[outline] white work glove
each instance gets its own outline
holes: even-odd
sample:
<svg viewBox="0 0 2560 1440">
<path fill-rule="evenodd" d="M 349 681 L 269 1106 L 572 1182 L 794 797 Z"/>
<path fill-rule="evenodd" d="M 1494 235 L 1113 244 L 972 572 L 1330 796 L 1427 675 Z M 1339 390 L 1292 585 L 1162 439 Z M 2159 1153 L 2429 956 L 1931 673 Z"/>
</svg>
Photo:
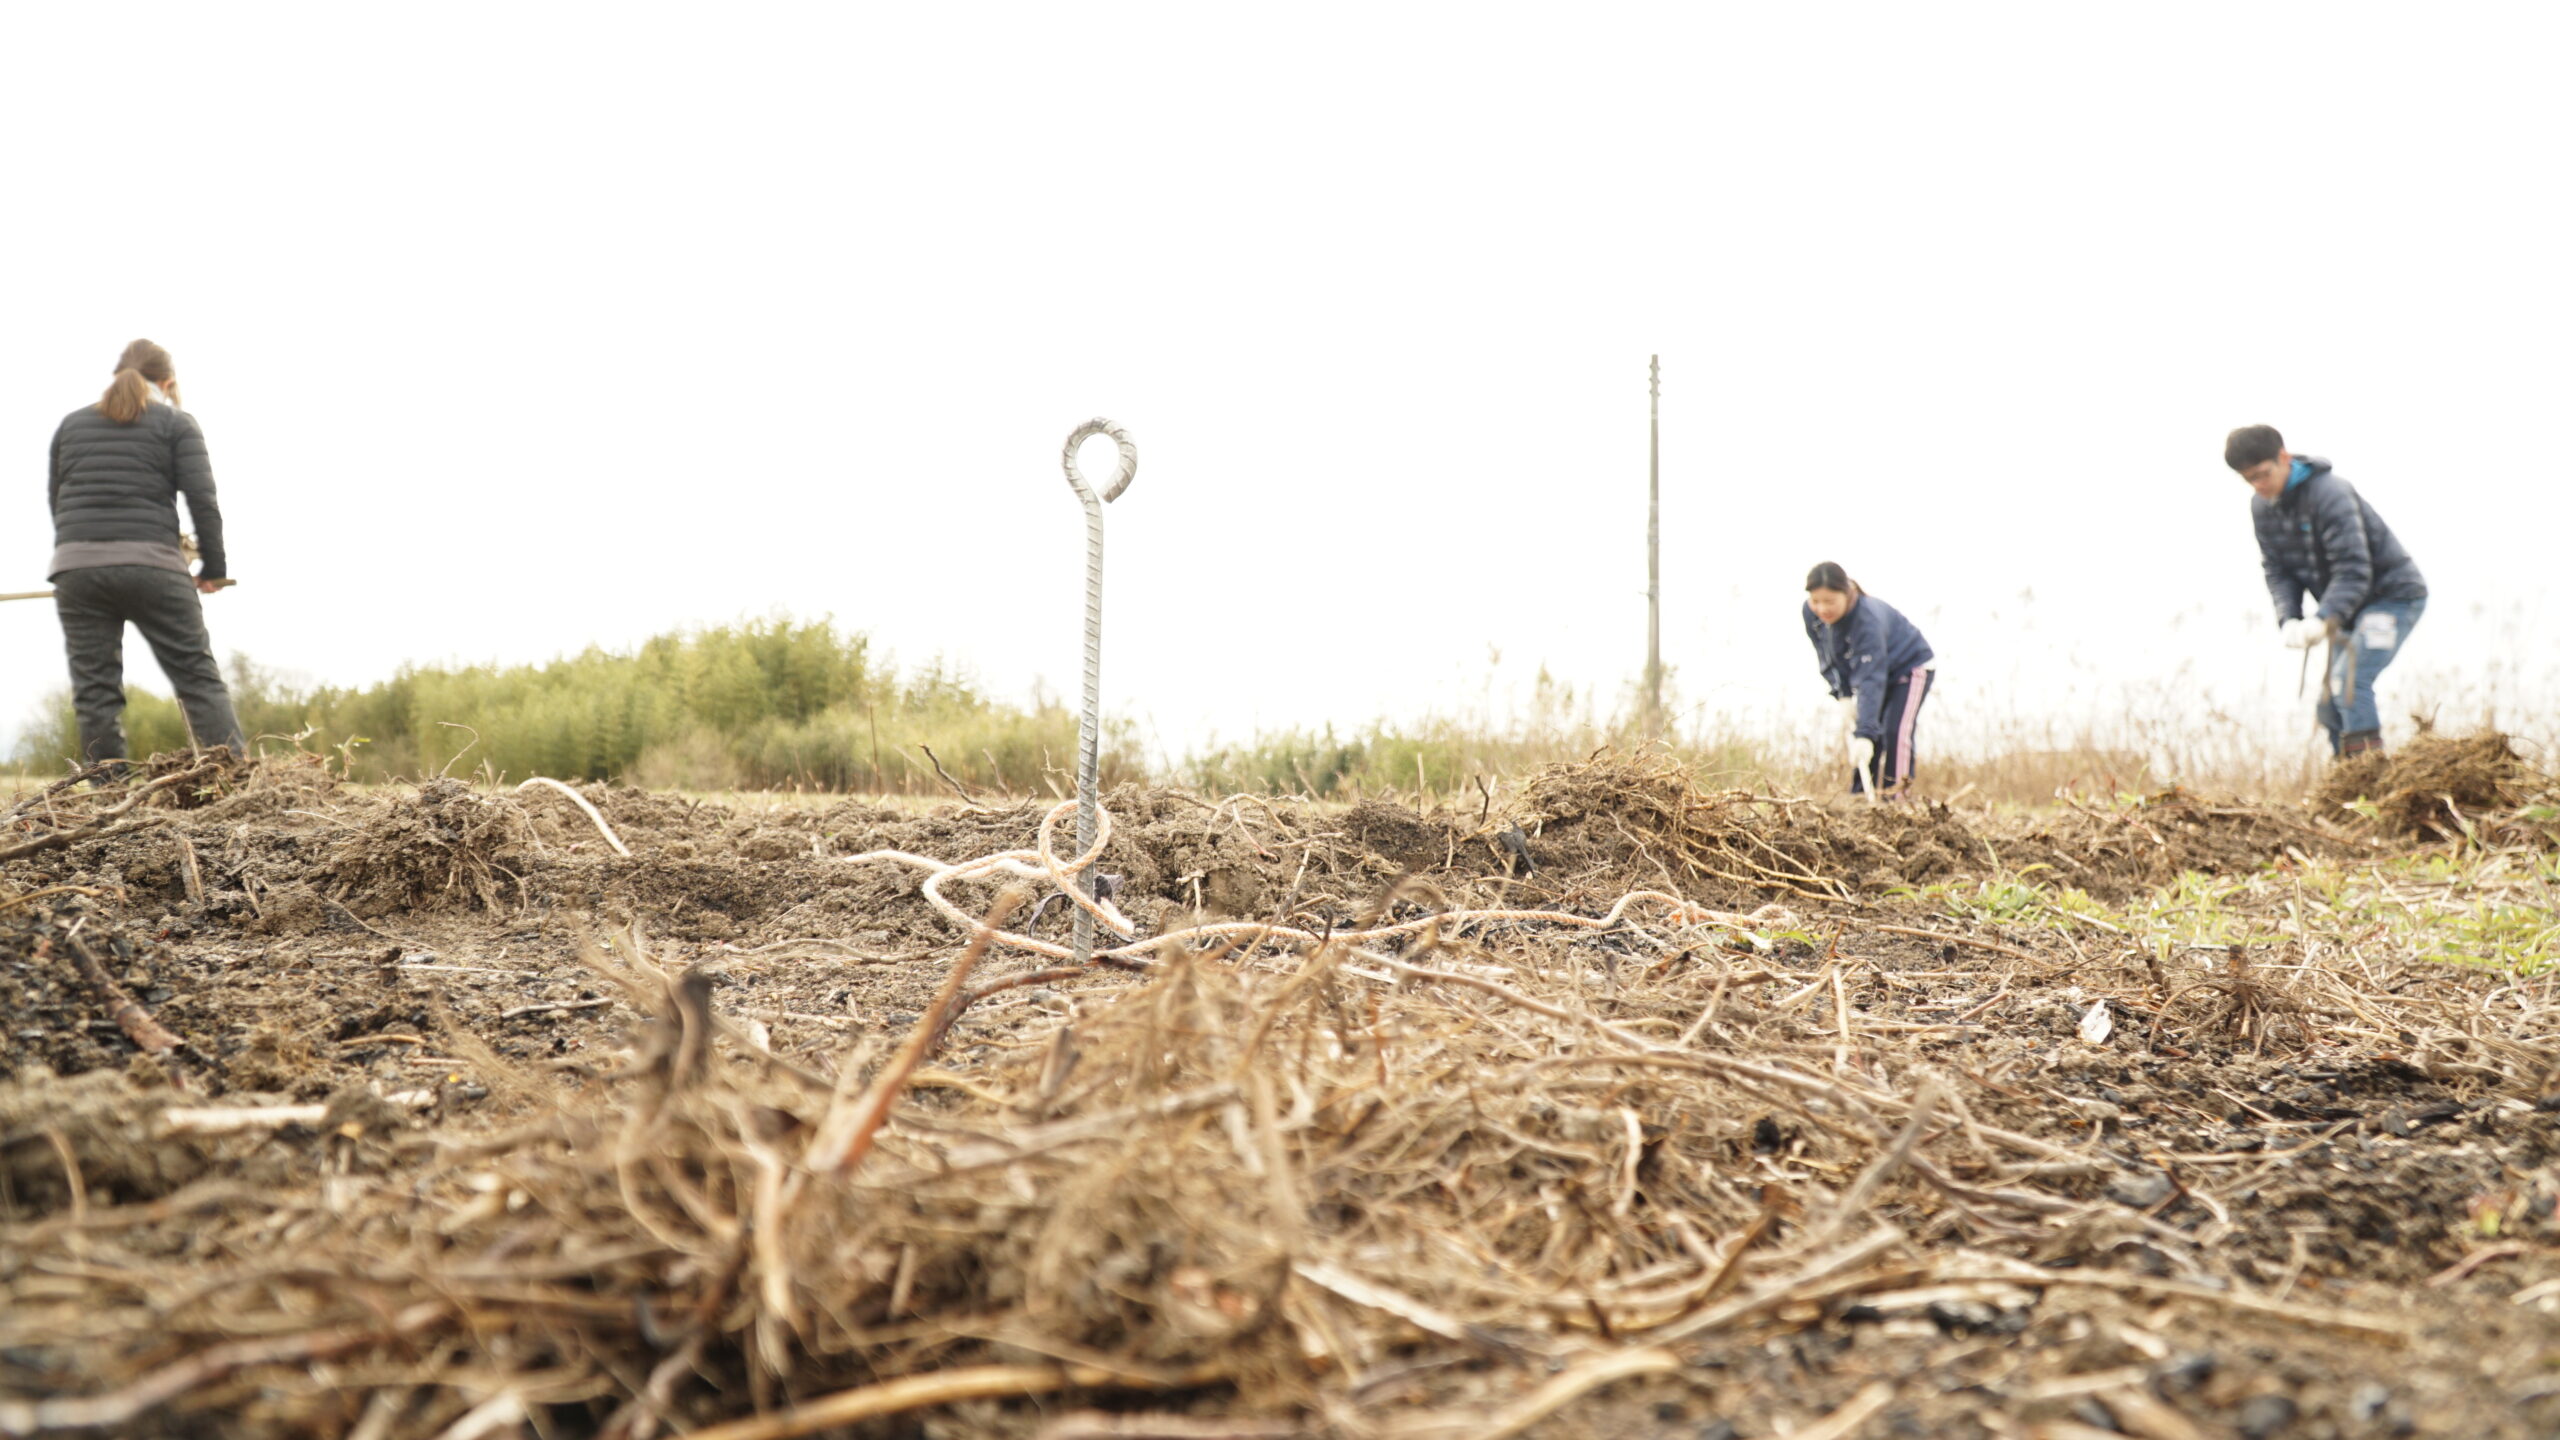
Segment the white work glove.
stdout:
<svg viewBox="0 0 2560 1440">
<path fill-rule="evenodd" d="M 2287 648 L 2309 649 L 2328 640 L 2328 629 L 2325 622 L 2315 619 L 2293 619 L 2282 622 L 2280 632 L 2282 642 Z"/>
<path fill-rule="evenodd" d="M 1876 750 L 1875 741 L 1862 737 L 1853 740 L 1851 750 L 1854 766 L 1860 771 L 1870 773 Z"/>
<path fill-rule="evenodd" d="M 1854 734 L 1858 718 L 1858 706 L 1856 695 L 1835 697 L 1841 719 L 1841 725 L 1844 732 Z"/>
</svg>

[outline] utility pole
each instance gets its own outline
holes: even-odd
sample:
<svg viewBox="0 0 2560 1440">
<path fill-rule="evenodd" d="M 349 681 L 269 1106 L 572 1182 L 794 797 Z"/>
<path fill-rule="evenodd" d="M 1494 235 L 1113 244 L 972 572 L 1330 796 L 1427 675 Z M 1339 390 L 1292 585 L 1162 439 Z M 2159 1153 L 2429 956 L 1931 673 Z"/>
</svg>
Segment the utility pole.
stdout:
<svg viewBox="0 0 2560 1440">
<path fill-rule="evenodd" d="M 1651 400 L 1651 451 L 1649 471 L 1648 550 L 1648 637 L 1646 670 L 1645 732 L 1647 740 L 1660 740 L 1664 725 L 1662 690 L 1663 673 L 1660 650 L 1659 462 L 1659 355 L 1651 356 L 1649 389 Z"/>
</svg>

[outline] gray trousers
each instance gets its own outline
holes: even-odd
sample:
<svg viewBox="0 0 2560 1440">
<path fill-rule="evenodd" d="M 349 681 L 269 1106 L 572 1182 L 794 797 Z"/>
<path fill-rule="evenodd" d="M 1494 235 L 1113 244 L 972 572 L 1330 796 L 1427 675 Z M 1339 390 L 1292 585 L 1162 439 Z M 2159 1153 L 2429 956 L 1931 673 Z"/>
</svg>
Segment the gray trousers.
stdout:
<svg viewBox="0 0 2560 1440">
<path fill-rule="evenodd" d="M 197 746 L 228 745 L 236 756 L 247 753 L 232 702 L 210 648 L 199 595 L 187 573 L 148 566 L 122 565 L 66 570 L 55 577 L 55 600 L 65 640 L 84 764 L 125 756 L 123 665 L 123 629 L 128 622 L 140 631 L 176 693 Z"/>
</svg>

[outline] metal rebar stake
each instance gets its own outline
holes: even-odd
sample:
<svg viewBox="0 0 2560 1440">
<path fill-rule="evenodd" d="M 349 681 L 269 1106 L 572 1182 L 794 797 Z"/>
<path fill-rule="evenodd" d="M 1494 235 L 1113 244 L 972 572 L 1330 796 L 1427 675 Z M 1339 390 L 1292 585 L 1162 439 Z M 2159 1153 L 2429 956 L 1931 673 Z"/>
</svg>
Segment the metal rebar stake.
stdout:
<svg viewBox="0 0 2560 1440">
<path fill-rule="evenodd" d="M 1117 500 L 1135 478 L 1137 450 L 1125 428 L 1099 416 L 1077 427 L 1067 438 L 1060 456 L 1067 480 L 1083 504 L 1086 517 L 1087 557 L 1083 673 L 1084 689 L 1079 731 L 1077 853 L 1080 859 L 1093 849 L 1098 829 L 1098 782 L 1101 627 L 1103 572 L 1103 504 Z M 1075 457 L 1081 442 L 1094 435 L 1106 435 L 1119 447 L 1118 475 L 1098 497 L 1079 471 Z M 1072 946 L 1074 964 L 1083 965 L 1090 960 L 1095 920 L 1089 911 L 1079 906 L 1075 911 Z M 1093 895 L 1099 857 L 1076 875 L 1076 884 L 1087 898 Z"/>
</svg>

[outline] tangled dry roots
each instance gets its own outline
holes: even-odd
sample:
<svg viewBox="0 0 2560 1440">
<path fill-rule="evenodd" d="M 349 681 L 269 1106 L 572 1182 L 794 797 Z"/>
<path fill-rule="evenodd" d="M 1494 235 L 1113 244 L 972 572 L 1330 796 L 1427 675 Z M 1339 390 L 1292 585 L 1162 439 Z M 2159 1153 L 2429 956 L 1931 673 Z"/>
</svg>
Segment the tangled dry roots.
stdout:
<svg viewBox="0 0 2560 1440">
<path fill-rule="evenodd" d="M 2407 744 L 2385 756 L 2360 757 L 2334 765 L 2319 788 L 2315 803 L 2320 811 L 2337 816 L 2371 805 L 2373 822 L 2383 835 L 2398 838 L 2455 839 L 2482 821 L 2513 810 L 2530 798 L 2538 780 L 2503 733 L 2490 731 L 2450 738 L 2424 729 Z"/>
<path fill-rule="evenodd" d="M 1804 803 L 1740 791 L 1701 792 L 1687 766 L 1668 756 L 1602 752 L 1579 764 L 1548 766 L 1524 786 L 1523 821 L 1571 863 L 1618 859 L 1629 852 L 1665 879 L 1707 879 L 1747 890 L 1824 900 L 1841 899 L 1847 888 L 1817 868 L 1829 846 L 1828 826 L 1811 835 L 1785 836 L 1782 828 L 1769 823 L 1773 811 L 1782 820 Z"/>
<path fill-rule="evenodd" d="M 890 1408 L 1056 1391 L 1213 1392 L 1222 1411 L 1322 1416 L 1356 1431 L 1405 1392 L 1364 1383 L 1417 1353 L 1550 1375 L 1534 1396 L 1673 1366 L 1663 1346 L 1764 1317 L 1791 1298 L 1885 1263 L 1884 1289 L 1928 1279 L 1907 1257 L 1959 1243 L 2093 1258 L 2129 1235 L 2174 1248 L 2175 1238 L 2093 1195 L 2110 1169 L 2084 1152 L 1985 1123 L 1982 1089 L 1908 1051 L 1849 1066 L 1835 975 L 1811 976 L 1812 1011 L 1741 997 L 1807 979 L 1714 945 L 1724 926 L 1654 937 L 1683 1014 L 1673 1021 L 1552 951 L 1504 956 L 1428 929 L 1386 954 L 1337 939 L 1265 954 L 1165 944 L 1146 973 L 1089 1010 L 1045 1000 L 1006 1046 L 978 1045 L 965 1072 L 929 1065 L 963 1008 L 1014 987 L 968 982 L 1022 896 L 1008 891 L 977 927 L 936 1001 L 892 1055 L 864 1045 L 823 1076 L 781 1059 L 714 1006 L 716 966 L 661 969 L 636 934 L 619 935 L 588 963 L 650 1018 L 626 1067 L 560 1088 L 449 1026 L 437 1040 L 536 1116 L 510 1133 L 422 1142 L 376 1110 L 326 1119 L 338 1182 L 286 1210 L 236 1184 L 189 1184 L 149 1209 L 194 1215 L 191 1243 L 211 1255 L 265 1253 L 279 1224 L 294 1236 L 290 1262 L 83 1294 L 84 1320 L 155 1335 L 185 1358 L 79 1399 L 0 1403 L 0 1435 L 126 1424 L 171 1400 L 258 1434 L 336 1434 L 378 1412 L 386 1434 L 437 1435 L 493 1404 L 605 1437 L 652 1437 L 678 1419 L 729 1440 L 802 1433 Z M 323 1383 L 278 1383 L 275 1366 L 370 1356 Z M 1441 1412 L 1439 1423 L 1482 1427 L 1499 1415 Z M 2009 1279 L 2050 1284 L 2052 1273 L 2017 1263 Z M 502 1387 L 468 1379 L 503 1356 Z M 215 1383 L 264 1365 L 258 1386 Z"/>
<path fill-rule="evenodd" d="M 2340 851 L 2342 838 L 2270 807 L 2200 796 L 2175 788 L 2101 810 L 2071 801 L 2031 824 L 1980 828 L 1942 803 L 1838 805 L 1740 790 L 1700 790 L 1687 768 L 1671 758 L 1603 752 L 1580 764 L 1552 766 L 1527 780 L 1518 819 L 1539 842 L 1541 863 L 1592 874 L 1650 873 L 1678 889 L 1837 903 L 1971 874 L 2052 872 L 2057 881 L 2103 898 L 2117 898 L 2176 879 L 2182 872 L 2245 873 L 2290 847 L 2323 854 Z"/>
<path fill-rule="evenodd" d="M 401 798 L 379 832 L 351 834 L 320 868 L 330 894 L 360 916 L 379 916 L 400 910 L 475 905 L 492 911 L 501 907 L 502 882 L 522 873 L 525 852 L 537 843 L 522 807 L 509 797 L 479 795 L 459 779 L 437 779 L 421 785 L 414 795 Z"/>
<path fill-rule="evenodd" d="M 924 1406 L 981 1405 L 959 1433 L 1028 1434 L 1033 1417 L 997 1405 L 1034 1394 L 1153 1393 L 1152 1407 L 1280 1416 L 1338 1434 L 1396 1433 L 1413 1415 L 1457 1434 L 1514 1433 L 1581 1388 L 1678 1365 L 1668 1348 L 1802 1324 L 1852 1295 L 1881 1315 L 1981 1286 L 2101 1286 L 2389 1339 L 2403 1320 L 2231 1292 L 2216 1252 L 2253 1214 L 2210 1193 L 2234 1168 L 2205 1155 L 2147 1199 L 2110 1199 L 2134 1159 L 2059 1116 L 2045 1082 L 1978 1072 L 1993 1023 L 2036 996 L 2067 1037 L 2092 999 L 2107 1001 L 2157 1047 L 2293 1055 L 2387 1013 L 2393 1073 L 2533 1098 L 2553 1070 L 2547 982 L 2529 1005 L 2438 1011 L 2391 988 L 2435 971 L 2151 960 L 2146 984 L 2080 958 L 2070 1004 L 2040 994 L 2067 967 L 1994 940 L 1833 918 L 1828 937 L 1774 937 L 1739 918 L 1672 904 L 1568 922 L 1538 911 L 1455 911 L 1407 876 L 1374 894 L 1356 926 L 1209 925 L 1154 942 L 1140 971 L 978 973 L 1023 898 L 1007 891 L 972 916 L 937 999 L 897 1033 L 778 1056 L 759 1022 L 720 1009 L 722 960 L 661 966 L 636 930 L 596 946 L 587 966 L 647 1019 L 627 1048 L 511 1062 L 438 1003 L 410 1041 L 477 1078 L 510 1121 L 432 1129 L 359 1091 L 294 1124 L 207 1146 L 167 1119 L 168 1091 L 96 1092 L 0 1119 L 12 1186 L 46 1206 L 0 1230 L 10 1374 L 45 1373 L 0 1402 L 0 1436 L 84 1429 L 274 1435 L 485 1436 L 529 1417 L 554 1433 L 768 1440 Z M 1829 823 L 1747 826 L 1801 802 L 1696 794 L 1676 768 L 1613 759 L 1542 775 L 1528 799 L 1543 866 L 1641 856 L 1619 879 L 1696 868 L 1825 884 L 1785 848 Z M 491 904 L 525 819 L 510 801 L 436 783 L 388 810 L 400 862 L 339 874 L 348 897 Z M 193 1146 L 115 1202 L 85 1157 L 122 1144 Z M 69 897 L 7 921 L 31 954 L 84 922 Z M 293 1155 L 300 1185 L 272 1184 L 227 1157 Z M 2163 1196 L 2192 1196 L 2213 1226 L 2162 1224 Z M 1916 967 L 1864 944 L 1882 935 L 1920 943 Z"/>
<path fill-rule="evenodd" d="M 591 963 L 653 1017 L 630 1066 L 564 1094 L 453 1030 L 440 1039 L 510 1094 L 543 1104 L 543 1117 L 507 1135 L 438 1143 L 426 1173 L 375 1185 L 403 1137 L 360 1119 L 337 1126 L 345 1183 L 327 1208 L 280 1214 L 234 1187 L 184 1188 L 161 1205 L 200 1211 L 196 1238 L 218 1254 L 284 1221 L 297 1233 L 292 1264 L 143 1297 L 151 1331 L 195 1357 L 100 1395 L 0 1406 L 0 1434 L 126 1422 L 234 1367 L 397 1350 L 401 1384 L 373 1394 L 274 1387 L 193 1396 L 266 1433 L 336 1433 L 364 1404 L 401 1406 L 483 1355 L 508 1357 L 511 1404 L 576 1410 L 583 1395 L 623 1394 L 579 1421 L 613 1437 L 655 1435 L 668 1418 L 772 1408 L 830 1387 L 918 1384 L 1023 1357 L 1069 1362 L 1077 1389 L 1216 1389 L 1257 1410 L 1338 1411 L 1346 1361 L 1365 1371 L 1418 1336 L 1493 1354 L 1571 1362 L 1608 1337 L 1689 1335 L 1733 1317 L 1754 1271 L 1863 1265 L 1905 1239 L 1871 1208 L 1925 1176 L 1966 1201 L 1928 1227 L 1984 1236 L 2068 1199 L 1975 1188 L 2003 1158 L 2069 1159 L 2054 1145 L 1967 1122 L 1924 1134 L 1959 1105 L 1924 1071 L 1910 1092 L 1711 1048 L 1683 1050 L 1641 1016 L 1605 1017 L 1567 976 L 1484 963 L 1480 948 L 1427 933 L 1389 956 L 1335 941 L 1262 962 L 1168 945 L 1137 987 L 962 1075 L 923 1064 L 973 993 L 965 983 L 1017 896 L 1004 896 L 955 965 L 941 998 L 892 1057 L 862 1050 L 827 1078 L 778 1059 L 712 1007 L 712 971 L 665 972 L 627 935 Z M 1778 1135 L 1842 1186 L 1753 1174 Z M 1782 1212 L 1802 1227 L 1760 1254 Z M 1734 1025 L 1774 1018 L 1737 1004 Z"/>
</svg>

